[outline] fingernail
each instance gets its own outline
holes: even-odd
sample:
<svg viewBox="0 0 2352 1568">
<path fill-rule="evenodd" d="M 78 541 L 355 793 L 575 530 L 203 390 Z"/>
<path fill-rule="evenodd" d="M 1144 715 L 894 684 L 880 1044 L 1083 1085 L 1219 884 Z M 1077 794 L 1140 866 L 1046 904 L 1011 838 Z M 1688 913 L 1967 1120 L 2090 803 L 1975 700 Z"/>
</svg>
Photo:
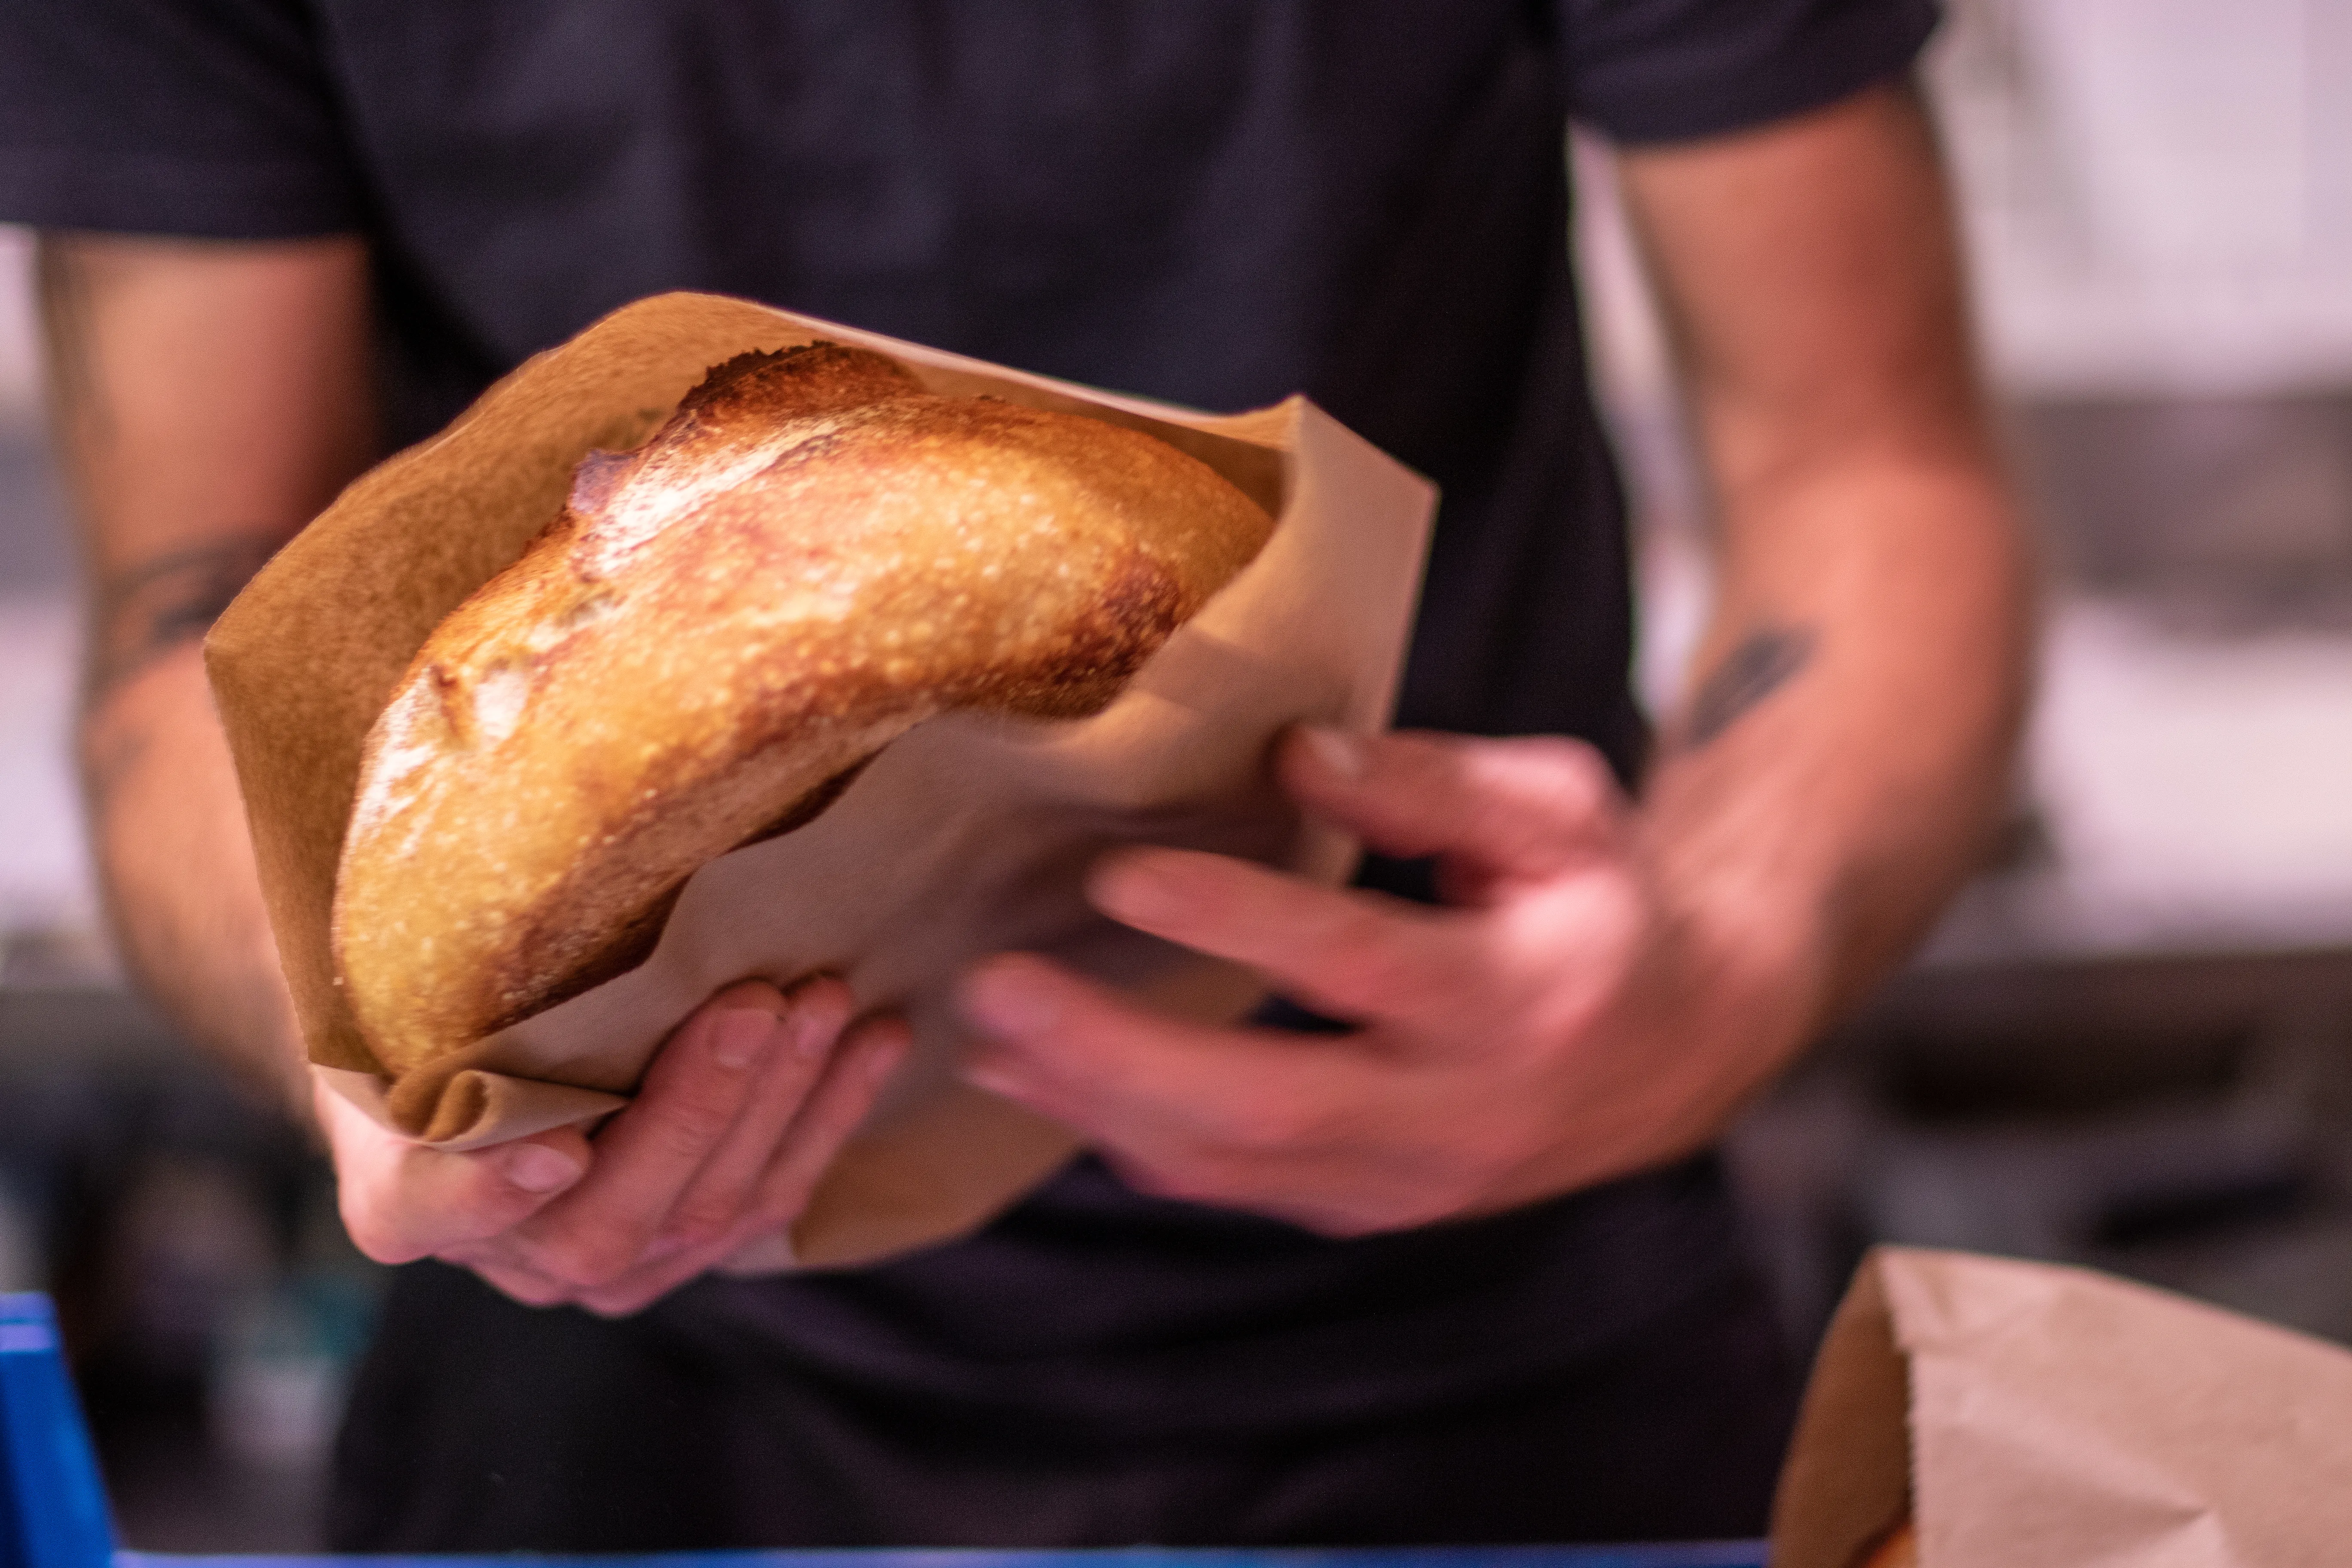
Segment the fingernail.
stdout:
<svg viewBox="0 0 2352 1568">
<path fill-rule="evenodd" d="M 1114 918 L 1134 923 L 1150 923 L 1178 913 L 1184 902 L 1181 889 L 1149 859 L 1119 859 L 1106 866 L 1093 878 L 1093 900 L 1098 909 Z"/>
<path fill-rule="evenodd" d="M 711 1056 L 720 1066 L 732 1069 L 742 1069 L 751 1065 L 763 1053 L 780 1022 L 774 1016 L 754 1009 L 732 1009 L 719 1014 L 712 1023 Z"/>
<path fill-rule="evenodd" d="M 572 1184 L 580 1175 L 582 1168 L 576 1161 L 542 1144 L 524 1144 L 509 1152 L 503 1163 L 504 1175 L 511 1185 L 530 1194 L 550 1194 Z"/>
<path fill-rule="evenodd" d="M 814 1008 L 800 1007 L 794 1009 L 789 1019 L 790 1039 L 795 1053 L 803 1059 L 814 1059 L 828 1050 L 838 1033 L 838 1026 L 830 1015 Z"/>
<path fill-rule="evenodd" d="M 967 1011 L 973 1022 L 989 1034 L 1016 1037 L 1044 1032 L 1057 1023 L 1062 1009 L 1043 977 L 1024 973 L 1022 967 L 1002 963 L 981 972 L 966 988 Z"/>
<path fill-rule="evenodd" d="M 1361 738 L 1351 732 L 1332 727 L 1317 725 L 1302 727 L 1301 734 L 1304 744 L 1320 766 L 1338 776 L 1351 779 L 1360 777 L 1365 768 L 1364 746 Z"/>
</svg>

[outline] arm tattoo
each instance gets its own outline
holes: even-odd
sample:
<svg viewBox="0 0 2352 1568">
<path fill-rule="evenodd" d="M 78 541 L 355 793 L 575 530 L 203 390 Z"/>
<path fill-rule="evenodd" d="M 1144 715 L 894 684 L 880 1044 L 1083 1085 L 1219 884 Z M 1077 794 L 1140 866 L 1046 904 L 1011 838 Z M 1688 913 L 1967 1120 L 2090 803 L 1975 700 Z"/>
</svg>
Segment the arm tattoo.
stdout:
<svg viewBox="0 0 2352 1568">
<path fill-rule="evenodd" d="M 130 567 L 96 584 L 84 705 L 93 707 L 120 684 L 178 645 L 201 637 L 243 585 L 272 554 L 279 540 L 257 535 L 216 540 L 162 555 Z M 120 459 L 115 415 L 91 323 L 103 304 L 110 275 L 102 258 L 69 237 L 47 236 L 37 248 L 37 280 L 58 445 L 69 468 L 88 473 Z"/>
<path fill-rule="evenodd" d="M 93 621 L 88 702 L 92 704 L 162 656 L 184 643 L 201 638 L 240 590 L 277 550 L 279 541 L 273 537 L 251 536 L 215 542 L 163 555 L 121 573 L 100 585 Z"/>
<path fill-rule="evenodd" d="M 1702 682 L 1694 698 L 1686 719 L 1684 750 L 1695 750 L 1712 742 L 1745 714 L 1801 671 L 1813 654 L 1816 637 L 1810 627 L 1766 627 L 1748 635 Z"/>
</svg>

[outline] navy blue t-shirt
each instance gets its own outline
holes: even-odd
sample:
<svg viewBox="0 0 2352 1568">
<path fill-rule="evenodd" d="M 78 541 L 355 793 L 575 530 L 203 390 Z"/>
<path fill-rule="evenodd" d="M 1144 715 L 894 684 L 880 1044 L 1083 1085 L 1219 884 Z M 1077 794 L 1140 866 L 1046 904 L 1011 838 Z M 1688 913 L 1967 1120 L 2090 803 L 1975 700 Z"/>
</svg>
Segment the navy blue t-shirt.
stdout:
<svg viewBox="0 0 2352 1568">
<path fill-rule="evenodd" d="M 1399 710 L 1401 723 L 1481 733 L 1561 732 L 1592 740 L 1632 781 L 1646 734 L 1626 684 L 1631 627 L 1621 497 L 1588 395 L 1569 254 L 1564 127 L 1574 117 L 1627 143 L 1722 133 L 1827 103 L 1907 67 L 1933 23 L 1933 0 L 0 0 L 0 221 L 232 239 L 362 232 L 372 239 L 396 433 L 429 434 L 498 374 L 630 299 L 677 288 L 726 291 L 1035 371 L 1222 411 L 1303 392 L 1442 486 L 1444 499 Z M 783 1369 L 760 1387 L 831 1390 L 830 1445 L 900 1412 L 928 1433 L 1060 1432 L 1081 1443 L 1265 1447 L 1367 1421 L 1434 1419 L 1571 1366 L 1592 1367 L 1737 1277 L 1721 1184 L 1704 1163 L 1477 1223 L 1342 1244 L 1267 1221 L 1139 1198 L 1086 1161 L 977 1238 L 842 1277 L 698 1285 L 601 1342 L 669 1365 Z M 359 1445 L 385 1467 L 474 1418 L 384 1394 L 459 1355 L 467 1332 L 434 1334 L 416 1313 L 497 1314 L 487 1292 L 409 1283 L 405 1373 L 378 1371 L 362 1419 L 411 1436 Z M 562 1544 L 421 1528 L 417 1510 L 485 1519 L 513 1489 L 496 1463 L 462 1461 L 501 1479 L 470 1502 L 351 1504 L 352 1545 Z M 586 1385 L 581 1365 L 525 1364 L 546 1335 L 515 1337 L 493 1382 L 543 1415 Z M 1148 1510 L 996 1534 L 1045 1541 L 1181 1533 Z M 781 1538 L 767 1516 L 700 1531 L 701 1544 Z M 625 1529 L 570 1543 L 688 1543 Z M 825 1475 L 858 1468 L 830 1450 L 793 1461 Z"/>
</svg>

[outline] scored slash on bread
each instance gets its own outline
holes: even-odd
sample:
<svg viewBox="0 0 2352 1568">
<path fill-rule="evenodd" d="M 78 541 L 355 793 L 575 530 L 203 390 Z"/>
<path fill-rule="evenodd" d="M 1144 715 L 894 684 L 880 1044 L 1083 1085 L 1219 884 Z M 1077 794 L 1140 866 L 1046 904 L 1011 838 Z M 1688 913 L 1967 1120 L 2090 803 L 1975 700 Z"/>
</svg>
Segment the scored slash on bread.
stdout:
<svg viewBox="0 0 2352 1568">
<path fill-rule="evenodd" d="M 887 744 L 922 720 L 957 708 L 1066 719 L 1100 710 L 1171 634 L 1256 553 L 1273 527 L 1265 511 L 1206 465 L 1147 435 L 1092 419 L 989 399 L 936 396 L 885 356 L 822 342 L 775 353 L 748 353 L 715 368 L 643 447 L 584 458 L 564 509 L 516 561 L 449 615 L 427 639 L 369 735 L 335 889 L 332 937 L 338 973 L 362 1031 L 384 1068 L 398 1073 L 450 1053 L 635 965 L 650 949 L 684 880 L 709 858 L 810 820 Z"/>
</svg>

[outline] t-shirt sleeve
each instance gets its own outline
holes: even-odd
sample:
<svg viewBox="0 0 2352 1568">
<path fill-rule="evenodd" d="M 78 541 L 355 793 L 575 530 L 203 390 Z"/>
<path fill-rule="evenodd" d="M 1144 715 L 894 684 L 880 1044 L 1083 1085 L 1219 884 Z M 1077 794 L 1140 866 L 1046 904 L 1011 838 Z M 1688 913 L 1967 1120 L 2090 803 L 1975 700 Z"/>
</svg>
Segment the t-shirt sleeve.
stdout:
<svg viewBox="0 0 2352 1568">
<path fill-rule="evenodd" d="M 1936 0 L 1553 0 L 1564 48 L 1571 115 L 1621 142 L 1634 143 L 1683 140 L 1737 131 L 1835 101 L 1908 67 L 1932 31 L 1939 15 Z"/>
<path fill-rule="evenodd" d="M 359 223 L 360 199 L 348 145 L 307 9 L 293 0 L 0 0 L 0 220 L 54 227 L 224 238 L 285 238 L 348 231 Z"/>
</svg>

